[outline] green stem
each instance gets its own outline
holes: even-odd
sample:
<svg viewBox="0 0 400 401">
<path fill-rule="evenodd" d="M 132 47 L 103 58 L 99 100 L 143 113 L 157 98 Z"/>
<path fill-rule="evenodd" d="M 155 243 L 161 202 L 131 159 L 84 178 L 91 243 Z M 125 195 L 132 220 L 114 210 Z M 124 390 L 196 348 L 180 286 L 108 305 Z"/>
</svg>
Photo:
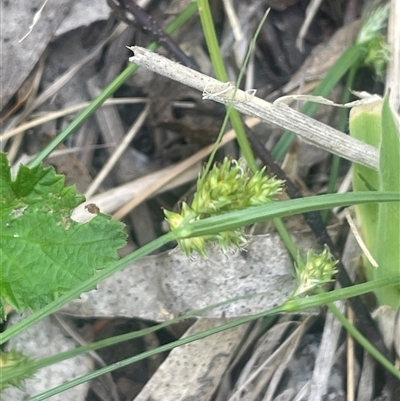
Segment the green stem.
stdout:
<svg viewBox="0 0 400 401">
<path fill-rule="evenodd" d="M 162 246 L 175 239 L 175 235 L 173 231 L 149 243 L 95 275 L 81 284 L 80 285 L 34 313 L 20 322 L 8 329 L 0 335 L 0 344 L 4 344 L 8 340 L 24 330 L 35 324 L 44 318 L 57 310 L 70 301 L 77 298 L 83 293 L 91 290 L 96 287 L 97 284 L 124 268 L 131 263 L 145 256 L 158 249 Z"/>
<path fill-rule="evenodd" d="M 290 233 L 287 229 L 283 222 L 280 218 L 275 218 L 274 217 L 273 222 L 280 236 L 292 258 L 298 265 L 300 262 L 300 254 L 299 250 L 297 246 L 294 242 L 292 237 Z"/>
<path fill-rule="evenodd" d="M 208 0 L 197 0 L 199 10 L 199 14 L 210 55 L 217 79 L 223 82 L 228 82 L 229 79 L 220 50 L 213 22 Z M 238 112 L 230 106 L 228 104 L 227 108 L 232 126 L 235 132 L 241 150 L 249 166 L 253 171 L 257 171 L 258 169 L 256 162 L 245 132 L 241 118 Z"/>
<path fill-rule="evenodd" d="M 109 373 L 123 367 L 160 353 L 168 351 L 191 342 L 196 341 L 214 334 L 227 330 L 263 317 L 274 315 L 278 313 L 289 313 L 296 312 L 330 303 L 353 296 L 360 295 L 375 289 L 390 285 L 393 278 L 385 278 L 372 283 L 365 283 L 349 288 L 345 288 L 331 292 L 316 295 L 306 298 L 296 299 L 292 299 L 282 305 L 268 311 L 264 311 L 253 315 L 238 319 L 232 322 L 201 332 L 142 353 L 118 362 L 86 375 L 76 379 L 31 398 L 27 401 L 40 401 L 107 373 Z M 400 372 L 387 361 L 379 357 L 379 362 L 384 361 L 385 364 L 396 377 L 400 378 Z M 395 277 L 400 279 L 400 276 Z"/>
<path fill-rule="evenodd" d="M 218 79 L 223 82 L 228 81 L 228 77 L 218 43 L 215 31 L 211 13 L 208 0 L 198 0 L 199 8 L 199 13 L 211 59 L 213 65 Z M 230 118 L 231 123 L 235 131 L 238 142 L 244 156 L 250 168 L 255 173 L 258 169 L 251 147 L 246 135 L 239 113 L 229 105 L 227 108 L 227 114 L 220 133 L 224 132 L 228 118 Z M 274 223 L 284 242 L 295 261 L 299 253 L 288 231 L 280 219 L 274 219 Z M 251 53 L 255 45 L 255 41 L 268 14 L 266 13 L 261 21 L 252 41 L 239 75 L 236 85 L 237 89 L 239 87 L 247 64 Z M 209 157 L 209 162 L 202 178 L 204 180 L 206 172 L 210 169 L 210 165 L 213 159 L 213 154 Z"/>
<path fill-rule="evenodd" d="M 178 239 L 216 234 L 222 231 L 228 231 L 264 220 L 317 210 L 323 210 L 335 207 L 346 206 L 356 204 L 370 204 L 384 202 L 400 202 L 400 193 L 396 192 L 367 192 L 336 194 L 329 194 L 298 199 L 294 199 L 272 203 L 261 206 L 256 206 L 243 210 L 236 211 L 192 222 L 189 224 L 183 224 L 176 229 L 175 233 Z"/>
<path fill-rule="evenodd" d="M 315 210 L 323 210 L 329 208 L 354 204 L 386 202 L 400 202 L 400 193 L 382 192 L 360 192 L 362 193 L 331 194 L 298 199 L 294 199 L 251 208 L 244 210 L 232 212 L 183 225 L 171 232 L 155 240 L 112 265 L 83 283 L 79 286 L 51 303 L 1 334 L 0 344 L 4 343 L 21 331 L 26 329 L 57 310 L 62 306 L 73 299 L 77 298 L 84 292 L 91 290 L 100 282 L 135 261 L 145 256 L 171 241 L 178 239 L 215 234 L 223 231 L 227 231 L 272 218 Z"/>
<path fill-rule="evenodd" d="M 328 306 L 331 311 L 339 321 L 342 325 L 361 346 L 379 363 L 388 371 L 400 380 L 400 371 L 387 359 L 356 329 L 340 311 L 333 303 L 329 303 Z"/>
<path fill-rule="evenodd" d="M 38 360 L 36 360 L 29 362 L 22 367 L 10 369 L 10 371 L 3 372 L 0 378 L 0 382 L 6 382 L 24 375 L 28 373 L 83 354 L 117 344 L 126 341 L 141 337 L 159 330 L 163 328 L 190 318 L 200 316 L 207 311 L 227 305 L 243 299 L 266 296 L 269 292 L 263 293 L 248 294 L 223 301 L 185 314 L 176 318 L 164 322 L 148 328 L 102 340 L 83 346 Z"/>
</svg>

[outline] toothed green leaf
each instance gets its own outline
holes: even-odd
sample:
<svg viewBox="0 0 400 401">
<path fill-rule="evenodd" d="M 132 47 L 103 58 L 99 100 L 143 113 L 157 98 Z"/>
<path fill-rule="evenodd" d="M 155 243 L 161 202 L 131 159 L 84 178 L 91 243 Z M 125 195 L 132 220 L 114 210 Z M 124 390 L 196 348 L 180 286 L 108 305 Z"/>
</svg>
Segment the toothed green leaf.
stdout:
<svg viewBox="0 0 400 401">
<path fill-rule="evenodd" d="M 10 168 L 5 154 L 0 154 L 0 185 L 1 207 L 0 217 L 1 231 L 0 260 L 1 264 L 0 291 L 1 306 L 7 303 L 20 312 L 28 308 L 38 310 L 65 292 L 82 282 L 117 259 L 117 250 L 124 245 L 126 236 L 122 223 L 111 220 L 109 216 L 98 214 L 90 222 L 83 224 L 73 221 L 70 216 L 74 208 L 84 201 L 84 197 L 76 193 L 75 187 L 64 185 L 64 176 L 56 174 L 53 168 L 40 165 L 31 169 L 21 165 L 15 180 L 12 180 Z"/>
</svg>

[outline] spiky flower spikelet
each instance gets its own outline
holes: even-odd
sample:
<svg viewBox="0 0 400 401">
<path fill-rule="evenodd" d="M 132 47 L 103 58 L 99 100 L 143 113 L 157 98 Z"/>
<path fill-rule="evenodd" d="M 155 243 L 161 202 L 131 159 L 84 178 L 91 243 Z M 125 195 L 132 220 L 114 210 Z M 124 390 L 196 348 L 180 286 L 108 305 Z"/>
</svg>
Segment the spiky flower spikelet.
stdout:
<svg viewBox="0 0 400 401">
<path fill-rule="evenodd" d="M 169 211 L 164 209 L 164 213 L 171 230 L 175 229 L 185 222 L 191 222 L 199 219 L 198 214 L 189 207 L 186 202 L 182 202 L 181 213 L 177 213 Z M 186 255 L 190 255 L 194 250 L 204 257 L 206 257 L 205 245 L 206 239 L 205 237 L 193 237 L 186 239 L 182 239 L 178 241 L 179 245 Z"/>
<path fill-rule="evenodd" d="M 365 64 L 372 67 L 379 78 L 383 81 L 386 68 L 391 56 L 390 47 L 387 42 L 386 35 L 384 31 L 387 26 L 390 8 L 390 4 L 386 4 L 370 11 L 364 21 L 357 38 L 356 43 L 364 46 L 366 56 L 364 60 Z"/>
<path fill-rule="evenodd" d="M 175 229 L 185 223 L 194 221 L 236 210 L 240 210 L 248 207 L 262 205 L 270 202 L 281 192 L 283 181 L 265 175 L 265 168 L 253 175 L 245 165 L 243 161 L 232 161 L 226 157 L 220 165 L 216 165 L 205 175 L 198 178 L 197 189 L 192 204 L 183 203 L 181 213 L 176 213 L 164 210 L 167 221 L 171 229 Z M 236 229 L 209 236 L 189 238 L 178 241 L 181 248 L 189 256 L 194 250 L 206 258 L 206 243 L 217 242 L 225 253 L 232 247 L 243 249 L 246 244 L 246 239 L 243 229 Z"/>
<path fill-rule="evenodd" d="M 28 378 L 30 378 L 34 375 L 35 371 L 28 371 L 18 377 L 11 379 L 7 381 L 3 381 L 3 375 L 12 370 L 22 367 L 26 366 L 32 360 L 20 352 L 15 350 L 11 350 L 10 352 L 4 353 L 0 351 L 0 392 L 9 387 L 13 386 L 23 390 L 23 381 Z"/>
<path fill-rule="evenodd" d="M 338 262 L 332 259 L 330 252 L 326 249 L 321 254 L 317 254 L 310 250 L 308 251 L 306 261 L 297 265 L 296 268 L 296 277 L 298 286 L 293 295 L 296 296 L 303 294 L 322 287 L 326 284 L 333 281 L 333 277 L 337 272 L 336 266 Z"/>
</svg>

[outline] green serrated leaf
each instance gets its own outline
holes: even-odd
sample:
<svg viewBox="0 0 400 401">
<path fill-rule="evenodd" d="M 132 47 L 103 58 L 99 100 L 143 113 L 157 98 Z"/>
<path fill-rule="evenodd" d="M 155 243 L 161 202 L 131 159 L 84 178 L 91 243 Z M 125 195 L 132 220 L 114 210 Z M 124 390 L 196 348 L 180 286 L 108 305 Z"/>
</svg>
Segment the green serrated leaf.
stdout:
<svg viewBox="0 0 400 401">
<path fill-rule="evenodd" d="M 0 154 L 0 193 L 2 207 L 0 217 L 1 236 L 0 257 L 2 274 L 0 280 L 0 300 L 9 304 L 19 312 L 29 308 L 37 310 L 57 298 L 60 294 L 69 290 L 95 274 L 96 270 L 103 269 L 118 258 L 117 250 L 125 244 L 126 235 L 123 229 L 123 223 L 113 220 L 108 216 L 100 213 L 89 222 L 84 224 L 78 223 L 71 219 L 72 210 L 86 199 L 76 193 L 75 187 L 64 187 L 64 176 L 56 174 L 53 168 L 39 165 L 31 169 L 23 166 L 19 169 L 16 179 L 12 181 L 9 165 L 5 154 Z"/>
</svg>

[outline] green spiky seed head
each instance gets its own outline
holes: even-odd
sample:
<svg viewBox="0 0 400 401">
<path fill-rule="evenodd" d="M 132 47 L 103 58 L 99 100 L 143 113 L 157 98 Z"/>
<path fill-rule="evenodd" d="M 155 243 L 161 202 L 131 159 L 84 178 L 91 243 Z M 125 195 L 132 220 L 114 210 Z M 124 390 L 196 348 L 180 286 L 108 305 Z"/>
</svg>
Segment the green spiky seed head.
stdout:
<svg viewBox="0 0 400 401">
<path fill-rule="evenodd" d="M 164 211 L 168 224 L 172 230 L 192 221 L 198 220 L 232 211 L 239 210 L 249 207 L 262 205 L 271 202 L 282 190 L 283 181 L 266 175 L 265 168 L 254 174 L 246 167 L 243 160 L 236 161 L 225 158 L 221 164 L 215 166 L 208 172 L 204 172 L 199 178 L 195 195 L 191 206 L 183 202 L 181 213 Z M 242 229 L 227 231 L 215 235 L 178 240 L 178 243 L 188 256 L 194 251 L 200 253 L 204 258 L 206 254 L 205 247 L 207 243 L 214 242 L 218 243 L 224 253 L 233 248 L 243 249 L 247 243 L 246 238 Z"/>
<path fill-rule="evenodd" d="M 31 362 L 31 359 L 20 352 L 15 350 L 11 350 L 10 352 L 4 353 L 0 351 L 0 368 L 1 376 L 13 370 L 24 367 L 27 363 Z M 9 387 L 16 387 L 22 390 L 24 389 L 23 382 L 26 379 L 33 377 L 35 370 L 27 371 L 19 376 L 12 379 L 6 381 L 0 380 L 0 392 Z"/>
<path fill-rule="evenodd" d="M 338 261 L 333 260 L 331 255 L 326 248 L 321 254 L 317 254 L 310 250 L 308 251 L 306 261 L 296 266 L 296 276 L 298 287 L 293 295 L 296 296 L 309 292 L 314 289 L 323 287 L 326 284 L 333 281 L 333 277 L 337 272 L 336 266 Z"/>
</svg>

